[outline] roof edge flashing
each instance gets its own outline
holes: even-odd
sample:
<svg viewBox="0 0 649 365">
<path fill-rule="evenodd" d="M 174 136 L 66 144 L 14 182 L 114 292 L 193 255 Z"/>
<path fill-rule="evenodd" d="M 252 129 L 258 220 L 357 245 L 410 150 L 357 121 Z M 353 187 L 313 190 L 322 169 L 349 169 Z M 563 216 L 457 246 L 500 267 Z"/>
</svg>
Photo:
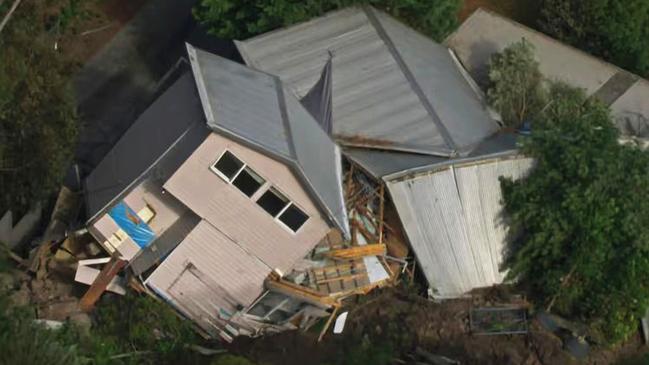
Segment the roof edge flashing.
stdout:
<svg viewBox="0 0 649 365">
<path fill-rule="evenodd" d="M 511 150 L 478 156 L 465 158 L 451 159 L 447 161 L 421 166 L 401 171 L 383 176 L 382 180 L 387 183 L 392 183 L 408 179 L 427 174 L 430 174 L 453 167 L 458 167 L 458 165 L 462 165 L 472 164 L 480 162 L 486 162 L 499 159 L 525 157 L 518 149 Z"/>
<path fill-rule="evenodd" d="M 211 106 L 209 101 L 209 97 L 205 83 L 203 78 L 201 69 L 196 50 L 193 46 L 188 43 L 185 43 L 191 66 L 192 70 L 201 102 L 205 115 L 207 122 L 210 123 L 216 124 Z"/>
</svg>

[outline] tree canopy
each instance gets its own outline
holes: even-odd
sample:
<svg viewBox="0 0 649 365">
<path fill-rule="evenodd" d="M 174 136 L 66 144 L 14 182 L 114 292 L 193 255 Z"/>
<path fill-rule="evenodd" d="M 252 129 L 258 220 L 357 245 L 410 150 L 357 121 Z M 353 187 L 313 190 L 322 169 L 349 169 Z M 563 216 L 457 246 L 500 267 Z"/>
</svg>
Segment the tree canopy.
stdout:
<svg viewBox="0 0 649 365">
<path fill-rule="evenodd" d="M 511 45 L 501 52 L 493 55 L 490 61 L 489 76 L 490 85 L 487 91 L 488 103 L 500 113 L 504 123 L 509 126 L 516 127 L 528 118 L 532 117 L 542 109 L 545 102 L 542 82 L 544 78 L 539 70 L 539 65 L 534 56 L 534 46 L 524 39 L 522 41 Z"/>
<path fill-rule="evenodd" d="M 511 251 L 507 264 L 510 278 L 516 278 L 545 304 L 554 303 L 553 310 L 580 318 L 589 324 L 606 340 L 613 343 L 625 338 L 637 328 L 639 318 L 643 316 L 649 304 L 649 286 L 646 280 L 649 275 L 649 201 L 644 197 L 649 196 L 649 153 L 634 146 L 618 144 L 618 131 L 613 125 L 607 108 L 595 101 L 587 100 L 583 92 L 567 85 L 554 83 L 549 89 L 550 104 L 535 120 L 531 136 L 524 140 L 522 151 L 536 160 L 535 167 L 526 178 L 515 181 L 501 179 L 505 209 L 510 219 Z"/>
<path fill-rule="evenodd" d="M 622 67 L 645 76 L 649 74 L 649 2 L 645 0 L 543 0 L 541 8 L 541 15 L 540 26 L 543 31 L 565 42 L 601 57 Z"/>
<path fill-rule="evenodd" d="M 8 209 L 23 211 L 46 196 L 61 182 L 75 146 L 78 126 L 74 103 L 68 85 L 70 66 L 53 47 L 53 42 L 45 30 L 45 21 L 39 16 L 44 14 L 43 5 L 38 2 L 23 2 L 0 36 L 0 121 L 0 215 Z"/>
<path fill-rule="evenodd" d="M 225 39 L 245 39 L 255 35 L 310 19 L 321 15 L 329 11 L 353 5 L 366 4 L 375 6 L 401 19 L 412 27 L 433 38 L 440 41 L 457 26 L 457 17 L 461 4 L 461 0 L 304 0 L 201 0 L 194 12 L 197 19 L 203 24 L 207 26 L 211 33 Z"/>
</svg>

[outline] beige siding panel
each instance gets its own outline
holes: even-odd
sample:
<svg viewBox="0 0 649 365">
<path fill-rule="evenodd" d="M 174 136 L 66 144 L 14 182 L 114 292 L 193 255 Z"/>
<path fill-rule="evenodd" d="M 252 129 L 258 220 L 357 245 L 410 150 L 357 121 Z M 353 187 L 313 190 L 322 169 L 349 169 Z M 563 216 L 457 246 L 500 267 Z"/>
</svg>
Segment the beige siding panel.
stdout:
<svg viewBox="0 0 649 365">
<path fill-rule="evenodd" d="M 213 133 L 206 140 L 164 185 L 166 190 L 248 252 L 260 259 L 270 267 L 286 272 L 292 267 L 293 263 L 307 254 L 328 231 L 329 227 L 294 174 L 283 164 L 251 149 L 217 134 Z M 295 235 L 259 207 L 254 200 L 249 198 L 215 174 L 209 168 L 226 149 L 230 151 L 247 164 L 268 182 L 275 186 L 307 213 L 310 218 Z"/>
<path fill-rule="evenodd" d="M 201 221 L 146 281 L 149 286 L 185 311 L 188 316 L 192 317 L 192 307 L 206 308 L 217 317 L 220 308 L 232 314 L 236 311 L 236 305 L 249 306 L 264 291 L 263 282 L 271 270 L 257 259 L 247 253 L 222 233 L 205 221 Z M 188 264 L 196 268 L 187 273 Z M 182 278 L 182 285 L 177 284 Z"/>
</svg>

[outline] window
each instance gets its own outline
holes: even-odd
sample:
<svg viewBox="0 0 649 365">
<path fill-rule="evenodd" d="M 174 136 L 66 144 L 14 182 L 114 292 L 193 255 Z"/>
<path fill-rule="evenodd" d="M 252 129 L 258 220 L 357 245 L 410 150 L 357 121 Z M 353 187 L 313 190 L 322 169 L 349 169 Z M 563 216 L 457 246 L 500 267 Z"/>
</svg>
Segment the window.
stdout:
<svg viewBox="0 0 649 365">
<path fill-rule="evenodd" d="M 266 181 L 229 151 L 225 151 L 218 160 L 211 168 L 219 176 L 239 189 L 244 194 L 248 197 L 252 197 Z"/>
<path fill-rule="evenodd" d="M 308 216 L 297 207 L 292 204 L 280 215 L 279 220 L 292 230 L 295 232 L 308 220 Z"/>
<path fill-rule="evenodd" d="M 292 202 L 274 188 L 270 188 L 261 196 L 257 202 L 257 204 L 274 218 L 276 218 L 294 232 L 297 232 L 304 223 L 308 220 L 308 216 Z"/>
<path fill-rule="evenodd" d="M 239 173 L 232 183 L 235 186 L 248 197 L 252 197 L 257 190 L 262 186 L 264 182 L 263 178 L 262 178 L 253 171 L 250 168 L 246 167 Z"/>
<path fill-rule="evenodd" d="M 246 165 L 241 161 L 228 151 L 226 151 L 213 166 L 213 168 L 225 177 L 230 183 L 234 178 L 242 169 Z"/>
<path fill-rule="evenodd" d="M 273 188 L 270 188 L 263 194 L 257 202 L 258 205 L 275 218 L 279 213 L 283 211 L 286 206 L 290 203 L 289 200 Z"/>
</svg>

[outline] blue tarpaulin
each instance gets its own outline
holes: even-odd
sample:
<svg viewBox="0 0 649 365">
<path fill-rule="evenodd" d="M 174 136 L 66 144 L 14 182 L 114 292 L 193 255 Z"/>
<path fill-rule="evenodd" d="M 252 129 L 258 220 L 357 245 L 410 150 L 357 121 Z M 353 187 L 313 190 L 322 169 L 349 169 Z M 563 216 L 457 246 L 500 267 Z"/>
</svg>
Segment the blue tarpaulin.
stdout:
<svg viewBox="0 0 649 365">
<path fill-rule="evenodd" d="M 139 247 L 144 248 L 148 246 L 155 238 L 155 235 L 151 228 L 129 207 L 124 202 L 120 202 L 109 211 L 109 215 L 116 223 Z"/>
</svg>

